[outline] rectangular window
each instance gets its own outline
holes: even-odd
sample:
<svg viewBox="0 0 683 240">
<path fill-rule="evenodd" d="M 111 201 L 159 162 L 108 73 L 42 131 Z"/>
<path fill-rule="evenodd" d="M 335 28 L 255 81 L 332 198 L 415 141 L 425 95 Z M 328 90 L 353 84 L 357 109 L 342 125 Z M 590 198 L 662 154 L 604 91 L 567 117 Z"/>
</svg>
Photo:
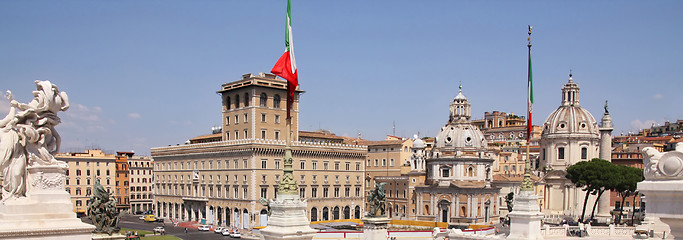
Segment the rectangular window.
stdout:
<svg viewBox="0 0 683 240">
<path fill-rule="evenodd" d="M 239 189 L 236 185 L 234 188 L 234 198 L 237 199 L 239 198 Z"/>
<path fill-rule="evenodd" d="M 311 194 L 311 198 L 317 198 L 317 188 L 313 187 L 315 188 L 312 188 Z"/>
<path fill-rule="evenodd" d="M 350 164 L 351 163 L 347 162 L 345 164 L 345 170 L 349 171 L 350 169 Z"/>
<path fill-rule="evenodd" d="M 275 140 L 279 140 L 279 134 L 280 132 L 276 130 L 274 133 L 275 139 Z"/>
<path fill-rule="evenodd" d="M 390 166 L 394 166 L 394 159 L 390 159 Z"/>
<path fill-rule="evenodd" d="M 266 130 L 261 130 L 261 137 L 262 139 L 266 139 Z"/>
<path fill-rule="evenodd" d="M 226 116 L 226 124 L 224 125 L 229 126 L 230 124 L 230 116 Z"/>
<path fill-rule="evenodd" d="M 587 149 L 586 147 L 582 147 L 581 150 L 581 159 L 587 159 Z"/>
<path fill-rule="evenodd" d="M 244 122 L 247 123 L 248 123 L 248 114 L 246 113 L 244 113 Z"/>
<path fill-rule="evenodd" d="M 312 170 L 317 170 L 317 161 L 313 161 L 312 164 Z"/>
<path fill-rule="evenodd" d="M 262 189 L 261 187 L 261 194 L 260 192 L 261 198 L 267 198 L 267 188 L 263 187 Z"/>
<path fill-rule="evenodd" d="M 355 195 L 356 197 L 360 197 L 360 188 L 356 187 L 355 190 Z"/>
<path fill-rule="evenodd" d="M 267 167 L 267 160 L 263 159 L 262 160 L 261 164 L 262 162 L 262 164 L 261 168 L 264 169 L 268 168 Z"/>
<path fill-rule="evenodd" d="M 235 130 L 234 134 L 235 132 L 235 139 L 239 139 L 239 131 L 237 130 Z"/>
<path fill-rule="evenodd" d="M 247 138 L 249 138 L 248 135 L 248 131 L 246 128 L 244 131 L 244 136 L 245 140 Z"/>
<path fill-rule="evenodd" d="M 565 157 L 564 147 L 559 147 L 558 150 L 558 159 L 564 159 Z"/>
<path fill-rule="evenodd" d="M 337 198 L 339 197 L 339 187 L 335 187 L 334 190 L 334 197 Z"/>
<path fill-rule="evenodd" d="M 347 197 L 350 197 L 350 188 L 349 187 L 345 187 L 345 195 L 343 196 Z"/>
<path fill-rule="evenodd" d="M 280 160 L 275 160 L 275 169 L 280 169 Z"/>
<path fill-rule="evenodd" d="M 327 161 L 326 160 L 323 164 L 323 170 L 328 170 L 328 165 L 329 165 Z"/>
<path fill-rule="evenodd" d="M 235 124 L 238 124 L 239 122 L 239 116 L 237 115 L 235 115 Z"/>
<path fill-rule="evenodd" d="M 339 162 L 335 162 L 335 170 L 339 170 L 339 164 L 340 166 Z"/>
<path fill-rule="evenodd" d="M 262 122 L 266 122 L 266 115 L 267 114 L 263 113 L 262 112 L 261 117 Z"/>
<path fill-rule="evenodd" d="M 226 140 L 230 140 L 230 132 L 226 131 Z"/>
<path fill-rule="evenodd" d="M 306 189 L 303 187 L 301 187 L 300 190 L 300 198 L 306 198 Z"/>
<path fill-rule="evenodd" d="M 245 186 L 243 189 L 243 199 L 247 199 L 248 197 L 248 190 Z"/>
<path fill-rule="evenodd" d="M 360 171 L 360 163 L 358 162 L 356 162 L 356 166 L 355 170 L 358 171 Z"/>
<path fill-rule="evenodd" d="M 305 161 L 301 160 L 303 161 L 300 161 L 300 168 L 301 170 L 305 169 Z"/>
<path fill-rule="evenodd" d="M 247 160 L 245 158 L 243 161 L 243 168 L 248 168 Z"/>
<path fill-rule="evenodd" d="M 323 189 L 323 198 L 327 198 L 329 194 L 327 193 L 329 193 L 329 189 L 326 187 L 324 188 Z"/>
<path fill-rule="evenodd" d="M 275 116 L 274 120 L 276 124 L 279 123 L 280 123 L 280 115 L 275 115 Z"/>
</svg>

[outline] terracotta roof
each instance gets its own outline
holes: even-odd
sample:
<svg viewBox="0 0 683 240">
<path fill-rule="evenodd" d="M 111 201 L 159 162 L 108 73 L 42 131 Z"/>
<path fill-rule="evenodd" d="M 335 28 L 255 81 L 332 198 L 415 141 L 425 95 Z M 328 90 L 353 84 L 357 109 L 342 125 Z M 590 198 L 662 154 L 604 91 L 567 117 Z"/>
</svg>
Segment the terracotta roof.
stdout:
<svg viewBox="0 0 683 240">
<path fill-rule="evenodd" d="M 190 139 L 191 141 L 195 140 L 199 140 L 215 138 L 221 138 L 221 133 L 217 133 L 215 134 L 203 135 L 195 137 L 195 138 Z"/>
<path fill-rule="evenodd" d="M 338 136 L 336 134 L 332 133 L 321 132 L 315 131 L 316 132 L 306 131 L 299 131 L 299 137 L 303 137 L 320 138 L 335 139 L 344 140 L 344 137 Z"/>
<path fill-rule="evenodd" d="M 399 145 L 408 140 L 390 140 L 376 141 L 364 140 L 360 140 L 359 143 L 360 145 L 373 146 L 392 145 Z"/>
</svg>

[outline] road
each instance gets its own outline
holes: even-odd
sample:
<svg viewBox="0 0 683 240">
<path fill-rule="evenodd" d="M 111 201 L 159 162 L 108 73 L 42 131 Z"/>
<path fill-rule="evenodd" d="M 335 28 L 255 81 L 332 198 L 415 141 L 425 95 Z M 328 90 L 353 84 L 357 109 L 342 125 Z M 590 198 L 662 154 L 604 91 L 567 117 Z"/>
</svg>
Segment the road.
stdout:
<svg viewBox="0 0 683 240">
<path fill-rule="evenodd" d="M 161 223 L 155 222 L 149 223 L 139 219 L 139 216 L 131 215 L 125 215 L 121 216 L 119 223 L 119 227 L 124 228 L 152 231 L 155 227 L 162 226 L 164 227 L 167 235 L 172 235 L 180 238 L 184 240 L 202 240 L 229 239 L 233 239 L 228 236 L 223 236 L 212 231 L 206 232 L 202 232 L 195 229 L 188 228 L 186 233 L 184 232 L 185 228 L 179 227 L 175 227 L 170 223 Z M 82 221 L 90 224 L 92 222 L 87 218 L 81 218 Z"/>
</svg>

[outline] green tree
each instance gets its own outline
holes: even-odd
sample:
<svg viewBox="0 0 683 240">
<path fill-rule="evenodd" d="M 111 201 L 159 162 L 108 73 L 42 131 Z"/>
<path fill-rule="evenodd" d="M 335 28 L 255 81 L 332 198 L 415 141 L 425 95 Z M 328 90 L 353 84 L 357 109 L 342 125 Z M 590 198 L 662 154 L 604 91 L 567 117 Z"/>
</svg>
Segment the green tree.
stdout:
<svg viewBox="0 0 683 240">
<path fill-rule="evenodd" d="M 615 165 L 608 161 L 597 158 L 595 158 L 590 161 L 585 161 L 579 162 L 567 168 L 566 178 L 572 181 L 575 186 L 583 189 L 586 193 L 580 220 L 584 221 L 586 206 L 590 195 L 597 195 L 595 203 L 591 212 L 591 219 L 593 219 L 596 206 L 600 198 L 605 191 L 613 189 L 619 184 L 617 169 Z"/>
<path fill-rule="evenodd" d="M 620 203 L 620 206 L 616 206 L 620 211 L 619 215 L 616 217 L 615 222 L 620 224 L 623 211 L 623 206 L 625 201 L 627 197 L 632 196 L 634 197 L 634 209 L 635 207 L 635 198 L 638 194 L 637 187 L 637 183 L 644 180 L 643 169 L 636 168 L 627 166 L 621 165 L 617 166 L 619 178 L 620 182 L 613 190 L 621 194 L 622 200 Z"/>
</svg>

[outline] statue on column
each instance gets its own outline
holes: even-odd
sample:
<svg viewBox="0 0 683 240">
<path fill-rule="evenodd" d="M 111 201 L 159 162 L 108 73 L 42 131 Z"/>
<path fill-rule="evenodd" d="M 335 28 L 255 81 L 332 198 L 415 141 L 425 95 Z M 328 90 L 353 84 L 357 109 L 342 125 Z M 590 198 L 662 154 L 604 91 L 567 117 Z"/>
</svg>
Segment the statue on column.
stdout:
<svg viewBox="0 0 683 240">
<path fill-rule="evenodd" d="M 7 116 L 0 121 L 0 173 L 3 177 L 2 190 L 3 201 L 14 199 L 26 196 L 26 168 L 32 166 L 59 166 L 63 168 L 69 168 L 65 162 L 56 160 L 52 154 L 58 152 L 62 140 L 54 127 L 61 122 L 57 115 L 58 111 L 66 111 L 69 107 L 68 95 L 64 92 L 60 92 L 57 86 L 47 81 L 35 80 L 36 89 L 33 93 L 34 99 L 26 104 L 20 103 L 13 99 L 11 91 L 7 91 L 6 96 L 10 103 L 10 110 Z"/>
</svg>

